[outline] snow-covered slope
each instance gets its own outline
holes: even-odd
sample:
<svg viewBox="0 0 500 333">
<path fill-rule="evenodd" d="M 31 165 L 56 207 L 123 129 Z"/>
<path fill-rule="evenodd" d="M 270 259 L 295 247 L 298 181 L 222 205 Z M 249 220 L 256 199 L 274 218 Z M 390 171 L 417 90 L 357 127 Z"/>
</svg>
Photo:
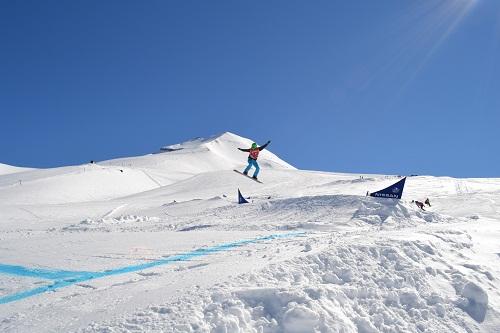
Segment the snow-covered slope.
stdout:
<svg viewBox="0 0 500 333">
<path fill-rule="evenodd" d="M 230 170 L 243 167 L 246 157 L 236 147 L 247 147 L 250 141 L 229 133 L 208 139 L 199 139 L 168 147 L 169 152 L 102 162 L 98 164 L 24 172 L 21 185 L 13 175 L 0 176 L 0 332 L 442 332 L 500 332 L 500 179 L 460 179 L 426 176 L 408 178 L 402 200 L 380 199 L 364 196 L 367 190 L 372 192 L 398 181 L 397 176 L 344 174 L 298 170 L 265 150 L 260 158 L 262 185 Z M 422 211 L 410 201 L 430 198 L 431 206 Z M 238 187 L 249 200 L 249 204 L 239 206 L 235 200 Z"/>
<path fill-rule="evenodd" d="M 236 168 L 240 168 L 246 164 L 246 160 L 247 154 L 238 150 L 237 148 L 249 148 L 253 141 L 239 136 L 229 132 L 211 137 L 207 139 L 199 138 L 182 143 L 168 146 L 162 148 L 161 153 L 148 155 L 140 157 L 125 158 L 108 161 L 101 163 L 104 165 L 109 165 L 138 168 L 146 170 L 156 180 L 163 185 L 167 185 L 177 181 L 185 179 L 198 174 L 214 171 L 225 170 L 230 170 Z M 272 144 L 265 150 L 263 150 L 259 156 L 259 164 L 263 167 L 269 169 L 296 169 L 272 153 Z"/>
<path fill-rule="evenodd" d="M 4 169 L 10 173 L 0 177 L 0 201 L 11 204 L 35 203 L 40 204 L 59 204 L 113 199 L 162 187 L 206 172 L 240 168 L 246 163 L 246 155 L 236 148 L 241 147 L 248 147 L 252 141 L 227 132 L 207 139 L 197 139 L 176 145 L 170 146 L 174 151 L 135 157 L 118 159 L 91 164 L 50 169 L 36 170 L 29 171 L 22 174 L 11 174 L 16 170 L 11 167 Z M 264 150 L 259 158 L 261 166 L 268 169 L 295 169 L 285 162 L 268 150 Z"/>
<path fill-rule="evenodd" d="M 0 163 L 0 176 L 3 175 L 18 173 L 28 171 L 33 169 L 28 168 L 18 167 Z"/>
</svg>

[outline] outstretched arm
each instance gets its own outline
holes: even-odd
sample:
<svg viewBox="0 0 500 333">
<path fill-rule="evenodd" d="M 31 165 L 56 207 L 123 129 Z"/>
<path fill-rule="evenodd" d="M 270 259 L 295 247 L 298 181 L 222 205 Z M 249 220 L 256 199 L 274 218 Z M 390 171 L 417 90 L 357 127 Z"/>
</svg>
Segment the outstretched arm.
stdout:
<svg viewBox="0 0 500 333">
<path fill-rule="evenodd" d="M 262 146 L 260 148 L 259 146 L 259 151 L 261 151 L 265 149 L 270 143 L 272 141 L 268 140 L 268 142 Z"/>
<path fill-rule="evenodd" d="M 238 150 L 245 152 L 249 152 L 250 150 L 251 149 L 246 149 L 238 148 Z"/>
</svg>

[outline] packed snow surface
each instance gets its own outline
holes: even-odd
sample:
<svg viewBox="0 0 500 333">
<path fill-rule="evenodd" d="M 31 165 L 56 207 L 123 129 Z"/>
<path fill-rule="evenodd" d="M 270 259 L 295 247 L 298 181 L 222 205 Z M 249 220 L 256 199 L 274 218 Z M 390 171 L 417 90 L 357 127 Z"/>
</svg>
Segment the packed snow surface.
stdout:
<svg viewBox="0 0 500 333">
<path fill-rule="evenodd" d="M 248 148 L 252 141 L 229 132 L 206 139 L 198 139 L 162 148 L 159 153 L 82 165 L 48 169 L 20 169 L 0 164 L 0 332 L 427 332 L 500 332 L 500 179 L 460 179 L 426 176 L 408 177 L 402 200 L 366 197 L 366 192 L 379 190 L 399 180 L 399 176 L 346 174 L 298 170 L 266 149 L 259 158 L 262 185 L 233 172 L 244 168 L 247 155 L 236 148 Z M 430 199 L 431 207 L 418 208 L 411 200 L 424 201 Z M 237 205 L 238 188 L 250 203 Z"/>
<path fill-rule="evenodd" d="M 5 164 L 0 163 L 0 176 L 3 175 L 18 173 L 31 170 L 33 169 L 27 168 L 17 167 Z"/>
</svg>

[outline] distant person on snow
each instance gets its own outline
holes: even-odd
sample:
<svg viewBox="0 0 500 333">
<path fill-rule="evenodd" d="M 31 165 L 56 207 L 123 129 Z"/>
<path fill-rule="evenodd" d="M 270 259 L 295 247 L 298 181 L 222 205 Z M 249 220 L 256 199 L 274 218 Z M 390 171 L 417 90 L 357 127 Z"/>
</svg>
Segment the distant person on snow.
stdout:
<svg viewBox="0 0 500 333">
<path fill-rule="evenodd" d="M 417 207 L 418 207 L 422 210 L 425 211 L 424 207 L 424 203 L 420 202 L 421 201 L 416 201 L 412 200 L 412 203 L 415 203 Z"/>
<path fill-rule="evenodd" d="M 258 157 L 259 153 L 263 150 L 271 143 L 270 139 L 267 143 L 262 146 L 259 147 L 256 143 L 252 143 L 251 148 L 247 149 L 237 148 L 241 151 L 250 153 L 249 154 L 248 159 L 248 165 L 244 171 L 243 170 L 243 174 L 248 175 L 248 173 L 252 166 L 256 167 L 253 176 L 254 179 L 257 179 L 258 173 L 259 175 L 260 168 L 257 162 Z"/>
<path fill-rule="evenodd" d="M 429 206 L 430 208 L 431 206 L 430 201 L 428 197 L 425 201 L 425 204 Z"/>
</svg>

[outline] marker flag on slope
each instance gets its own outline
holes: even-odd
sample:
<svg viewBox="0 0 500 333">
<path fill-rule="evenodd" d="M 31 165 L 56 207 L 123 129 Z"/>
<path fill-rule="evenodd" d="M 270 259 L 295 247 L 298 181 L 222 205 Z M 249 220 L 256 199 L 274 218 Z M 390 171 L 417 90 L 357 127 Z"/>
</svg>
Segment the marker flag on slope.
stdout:
<svg viewBox="0 0 500 333">
<path fill-rule="evenodd" d="M 238 203 L 240 204 L 249 203 L 242 195 L 239 189 L 238 190 Z"/>
<path fill-rule="evenodd" d="M 376 192 L 370 194 L 370 196 L 374 197 L 391 198 L 397 199 L 401 199 L 406 179 L 406 177 L 405 177 L 396 183 L 386 188 Z"/>
</svg>

